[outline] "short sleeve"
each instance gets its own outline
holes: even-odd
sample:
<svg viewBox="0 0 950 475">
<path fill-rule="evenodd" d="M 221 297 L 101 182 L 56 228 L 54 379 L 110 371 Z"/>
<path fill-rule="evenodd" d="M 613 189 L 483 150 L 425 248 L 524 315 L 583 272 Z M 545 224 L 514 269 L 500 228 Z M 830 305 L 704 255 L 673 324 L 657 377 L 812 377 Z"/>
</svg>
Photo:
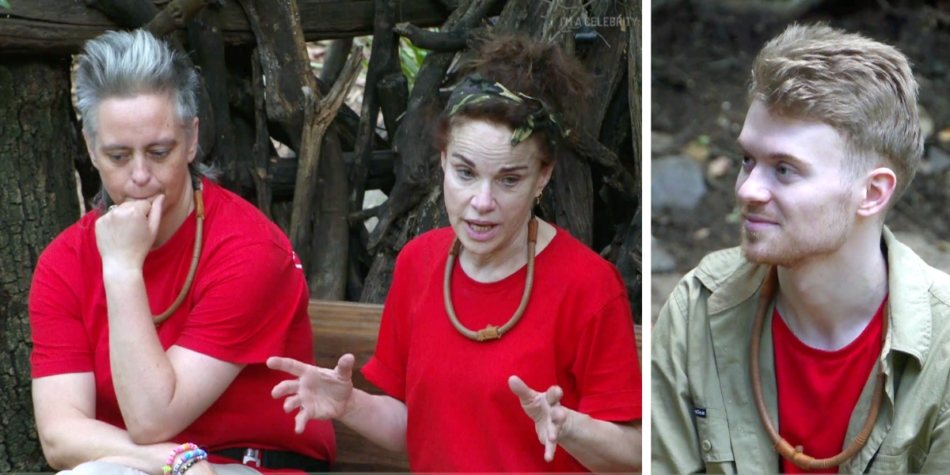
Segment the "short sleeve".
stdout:
<svg viewBox="0 0 950 475">
<path fill-rule="evenodd" d="M 407 281 L 411 272 L 407 267 L 409 260 L 406 251 L 408 247 L 399 256 L 394 270 L 393 279 L 384 307 L 376 348 L 374 355 L 360 371 L 368 380 L 390 396 L 405 402 L 406 396 L 406 369 L 411 331 L 411 310 L 409 306 L 411 283 Z"/>
<path fill-rule="evenodd" d="M 623 293 L 611 299 L 586 325 L 579 336 L 576 356 L 572 369 L 578 385 L 580 396 L 578 411 L 600 420 L 621 421 L 642 419 L 642 382 L 637 353 L 634 329 L 628 300 Z"/>
<path fill-rule="evenodd" d="M 34 273 L 29 296 L 29 315 L 33 350 L 31 355 L 32 377 L 37 378 L 59 374 L 93 372 L 93 356 L 92 349 L 82 317 L 81 304 L 77 294 L 81 281 L 79 260 L 75 250 L 67 245 L 65 236 L 60 236 L 42 253 Z"/>
<path fill-rule="evenodd" d="M 292 252 L 273 243 L 266 242 L 242 244 L 240 250 L 218 250 L 219 257 L 210 263 L 202 282 L 196 284 L 193 306 L 181 334 L 175 344 L 212 357 L 233 363 L 246 364 L 264 363 L 268 357 L 284 354 L 286 340 L 296 316 L 301 312 L 305 315 L 309 294 L 302 271 L 295 266 Z"/>
</svg>

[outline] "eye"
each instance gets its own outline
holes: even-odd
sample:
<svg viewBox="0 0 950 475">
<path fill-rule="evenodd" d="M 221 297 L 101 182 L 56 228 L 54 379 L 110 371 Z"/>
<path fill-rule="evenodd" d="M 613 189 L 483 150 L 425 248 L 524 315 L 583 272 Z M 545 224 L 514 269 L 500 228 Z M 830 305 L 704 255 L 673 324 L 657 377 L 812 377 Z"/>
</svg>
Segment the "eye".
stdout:
<svg viewBox="0 0 950 475">
<path fill-rule="evenodd" d="M 753 159 L 747 155 L 744 155 L 742 159 L 742 163 L 743 167 L 748 167 L 753 165 L 754 163 Z"/>
<path fill-rule="evenodd" d="M 151 154 L 155 157 L 160 158 L 164 158 L 168 156 L 170 151 L 166 150 L 155 150 L 157 151 L 152 151 Z"/>
<path fill-rule="evenodd" d="M 114 161 L 120 161 L 125 157 L 121 154 L 107 154 L 107 157 Z"/>
<path fill-rule="evenodd" d="M 779 164 L 776 169 L 777 174 L 780 176 L 788 176 L 792 174 L 793 170 L 789 167 L 788 166 L 783 164 Z"/>
<path fill-rule="evenodd" d="M 503 184 L 510 187 L 514 186 L 518 184 L 520 180 L 520 178 L 516 176 L 507 176 L 502 179 Z"/>
<path fill-rule="evenodd" d="M 456 170 L 459 177 L 464 180 L 468 180 L 473 178 L 473 174 L 471 170 L 469 168 L 465 167 L 458 167 Z"/>
</svg>

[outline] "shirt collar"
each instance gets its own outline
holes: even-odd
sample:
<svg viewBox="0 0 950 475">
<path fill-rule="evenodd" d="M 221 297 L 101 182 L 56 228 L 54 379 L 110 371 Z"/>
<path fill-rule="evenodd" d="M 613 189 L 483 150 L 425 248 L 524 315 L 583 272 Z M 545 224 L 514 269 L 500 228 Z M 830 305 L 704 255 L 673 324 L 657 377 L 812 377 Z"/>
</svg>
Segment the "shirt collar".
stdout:
<svg viewBox="0 0 950 475">
<path fill-rule="evenodd" d="M 890 349 L 914 356 L 922 366 L 930 350 L 932 334 L 932 318 L 929 294 L 934 278 L 927 265 L 909 248 L 897 240 L 888 228 L 884 226 L 882 238 L 887 251 L 889 295 L 888 301 L 890 317 L 889 334 L 884 347 L 885 364 Z M 740 247 L 707 256 L 696 270 L 695 276 L 712 292 L 707 302 L 709 316 L 729 310 L 757 296 L 769 266 L 749 263 L 742 256 Z"/>
</svg>

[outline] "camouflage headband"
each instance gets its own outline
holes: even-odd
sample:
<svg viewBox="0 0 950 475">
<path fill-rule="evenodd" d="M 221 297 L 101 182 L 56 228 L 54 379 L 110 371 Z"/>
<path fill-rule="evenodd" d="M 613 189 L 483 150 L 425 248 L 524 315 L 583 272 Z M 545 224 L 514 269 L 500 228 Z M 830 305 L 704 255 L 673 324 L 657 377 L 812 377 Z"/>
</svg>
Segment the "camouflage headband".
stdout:
<svg viewBox="0 0 950 475">
<path fill-rule="evenodd" d="M 447 116 L 455 115 L 466 106 L 480 103 L 496 99 L 504 100 L 527 106 L 530 112 L 525 122 L 514 130 L 511 139 L 511 145 L 515 146 L 529 138 L 535 130 L 543 130 L 549 133 L 549 137 L 553 138 L 565 136 L 570 132 L 562 130 L 558 115 L 553 113 L 547 104 L 541 100 L 521 93 L 512 92 L 500 83 L 487 81 L 478 73 L 467 77 L 455 87 L 446 107 L 445 112 Z"/>
</svg>

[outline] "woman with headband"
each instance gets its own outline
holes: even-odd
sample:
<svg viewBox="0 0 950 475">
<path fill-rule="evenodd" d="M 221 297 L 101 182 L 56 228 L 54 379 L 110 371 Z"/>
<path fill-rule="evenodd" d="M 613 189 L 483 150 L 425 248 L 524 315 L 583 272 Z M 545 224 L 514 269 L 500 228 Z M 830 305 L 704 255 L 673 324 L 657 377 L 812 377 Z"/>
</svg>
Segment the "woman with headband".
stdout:
<svg viewBox="0 0 950 475">
<path fill-rule="evenodd" d="M 563 54 L 555 45 L 510 36 L 484 44 L 467 77 L 457 85 L 438 123 L 437 140 L 444 175 L 443 192 L 451 227 L 428 232 L 406 245 L 399 254 L 383 315 L 375 355 L 361 372 L 387 395 L 370 395 L 352 387 L 353 355 L 344 355 L 334 370 L 313 367 L 288 359 L 272 358 L 267 365 L 298 376 L 275 387 L 273 397 L 286 397 L 284 407 L 289 413 L 297 408 L 297 431 L 304 430 L 309 419 L 338 419 L 377 444 L 392 450 L 407 451 L 412 472 L 640 471 L 641 382 L 631 313 L 624 285 L 616 269 L 565 231 L 534 216 L 533 208 L 551 177 L 560 140 L 574 124 L 560 115 L 582 104 L 587 77 L 576 60 Z"/>
<path fill-rule="evenodd" d="M 258 209 L 204 177 L 196 162 L 198 123 L 195 93 L 198 77 L 180 55 L 145 31 L 132 32 L 110 32 L 87 43 L 76 74 L 76 88 L 89 155 L 102 180 L 101 204 L 56 238 L 40 256 L 30 295 L 30 321 L 32 333 L 32 390 L 38 435 L 48 464 L 73 474 L 258 474 L 270 470 L 327 471 L 335 453 L 335 439 L 330 422 L 314 423 L 299 437 L 268 393 L 282 378 L 263 365 L 268 357 L 278 355 L 313 361 L 307 285 L 286 237 Z"/>
</svg>

